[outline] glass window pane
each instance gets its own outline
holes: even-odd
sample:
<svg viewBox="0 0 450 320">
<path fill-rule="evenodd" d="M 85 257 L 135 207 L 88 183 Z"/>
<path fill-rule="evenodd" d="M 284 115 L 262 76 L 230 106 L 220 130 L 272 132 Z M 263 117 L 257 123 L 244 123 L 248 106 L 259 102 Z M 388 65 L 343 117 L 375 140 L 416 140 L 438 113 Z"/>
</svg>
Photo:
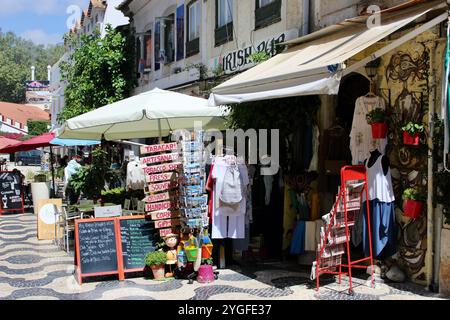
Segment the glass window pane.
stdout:
<svg viewBox="0 0 450 320">
<path fill-rule="evenodd" d="M 275 0 L 259 0 L 260 7 L 266 6 L 267 5 L 274 1 Z"/>
<path fill-rule="evenodd" d="M 232 16 L 233 8 L 233 0 L 218 0 L 218 27 L 222 27 L 229 23 L 233 21 L 233 14 Z"/>
<path fill-rule="evenodd" d="M 197 1 L 189 7 L 189 40 L 193 40 L 199 37 L 200 33 L 200 2 Z"/>
</svg>

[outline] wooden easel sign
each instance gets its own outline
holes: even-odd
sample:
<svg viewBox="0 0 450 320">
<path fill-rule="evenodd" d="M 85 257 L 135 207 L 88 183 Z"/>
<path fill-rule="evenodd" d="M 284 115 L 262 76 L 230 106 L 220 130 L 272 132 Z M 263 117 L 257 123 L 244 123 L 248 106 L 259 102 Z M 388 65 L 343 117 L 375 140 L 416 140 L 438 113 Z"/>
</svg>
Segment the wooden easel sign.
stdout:
<svg viewBox="0 0 450 320">
<path fill-rule="evenodd" d="M 147 253 L 152 252 L 156 250 L 156 244 L 153 236 L 155 228 L 153 223 L 148 216 L 134 216 L 132 217 L 124 217 L 78 220 L 75 223 L 75 259 L 77 280 L 81 286 L 84 277 L 90 277 L 108 275 L 118 275 L 120 281 L 125 280 L 125 274 L 129 272 L 143 272 L 145 267 L 145 257 Z"/>
<path fill-rule="evenodd" d="M 117 253 L 117 248 L 121 245 L 117 236 L 117 229 L 118 225 L 115 218 L 103 218 L 97 219 L 76 220 L 75 225 L 76 273 L 79 284 L 82 284 L 83 277 L 88 277 L 118 274 L 120 280 L 124 280 L 123 264 L 120 257 Z"/>
<path fill-rule="evenodd" d="M 7 212 L 19 212 L 24 213 L 24 199 L 22 187 L 21 180 L 19 173 L 8 171 L 0 171 L 0 214 Z"/>
</svg>

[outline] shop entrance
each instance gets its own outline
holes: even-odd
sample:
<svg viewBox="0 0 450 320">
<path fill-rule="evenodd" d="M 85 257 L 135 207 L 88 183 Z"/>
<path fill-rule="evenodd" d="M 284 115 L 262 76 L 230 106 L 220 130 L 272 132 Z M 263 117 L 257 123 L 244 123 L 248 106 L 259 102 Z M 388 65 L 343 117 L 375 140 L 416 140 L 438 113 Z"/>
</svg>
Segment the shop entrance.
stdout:
<svg viewBox="0 0 450 320">
<path fill-rule="evenodd" d="M 367 94 L 370 90 L 370 81 L 362 75 L 357 73 L 352 73 L 342 80 L 335 110 L 335 116 L 330 127 L 323 131 L 321 142 L 321 149 L 322 169 L 320 175 L 321 210 L 329 210 L 334 202 L 334 197 L 340 184 L 340 170 L 343 166 L 351 164 L 352 160 L 351 152 L 349 147 L 350 143 L 350 137 L 355 109 L 355 105 L 358 98 Z"/>
</svg>

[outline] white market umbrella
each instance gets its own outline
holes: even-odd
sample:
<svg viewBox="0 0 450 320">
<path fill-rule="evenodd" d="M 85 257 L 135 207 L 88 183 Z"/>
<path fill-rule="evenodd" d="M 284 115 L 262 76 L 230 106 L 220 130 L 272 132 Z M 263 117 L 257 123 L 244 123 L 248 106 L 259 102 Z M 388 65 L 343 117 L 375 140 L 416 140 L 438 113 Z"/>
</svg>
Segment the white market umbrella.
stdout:
<svg viewBox="0 0 450 320">
<path fill-rule="evenodd" d="M 201 122 L 203 129 L 225 129 L 225 117 L 229 113 L 222 107 L 208 107 L 208 100 L 175 92 L 155 89 L 150 91 L 125 99 L 73 118 L 66 121 L 63 127 L 58 130 L 57 137 L 63 139 L 84 139 L 99 140 L 103 138 L 107 140 L 130 139 L 145 138 L 167 136 L 173 131 L 182 129 L 193 130 L 196 122 Z"/>
</svg>

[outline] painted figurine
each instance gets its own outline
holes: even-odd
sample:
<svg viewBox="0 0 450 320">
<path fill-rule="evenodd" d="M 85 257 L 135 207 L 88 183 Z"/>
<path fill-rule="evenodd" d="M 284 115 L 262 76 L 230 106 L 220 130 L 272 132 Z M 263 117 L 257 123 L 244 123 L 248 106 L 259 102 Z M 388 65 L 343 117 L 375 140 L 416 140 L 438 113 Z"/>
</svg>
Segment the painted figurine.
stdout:
<svg viewBox="0 0 450 320">
<path fill-rule="evenodd" d="M 168 278 L 173 277 L 174 273 L 175 268 L 176 270 L 177 260 L 177 252 L 178 236 L 175 234 L 169 234 L 163 238 L 168 249 L 166 253 L 167 255 L 167 260 L 166 265 L 170 266 L 169 267 L 169 272 L 166 273 L 165 277 Z"/>
</svg>

